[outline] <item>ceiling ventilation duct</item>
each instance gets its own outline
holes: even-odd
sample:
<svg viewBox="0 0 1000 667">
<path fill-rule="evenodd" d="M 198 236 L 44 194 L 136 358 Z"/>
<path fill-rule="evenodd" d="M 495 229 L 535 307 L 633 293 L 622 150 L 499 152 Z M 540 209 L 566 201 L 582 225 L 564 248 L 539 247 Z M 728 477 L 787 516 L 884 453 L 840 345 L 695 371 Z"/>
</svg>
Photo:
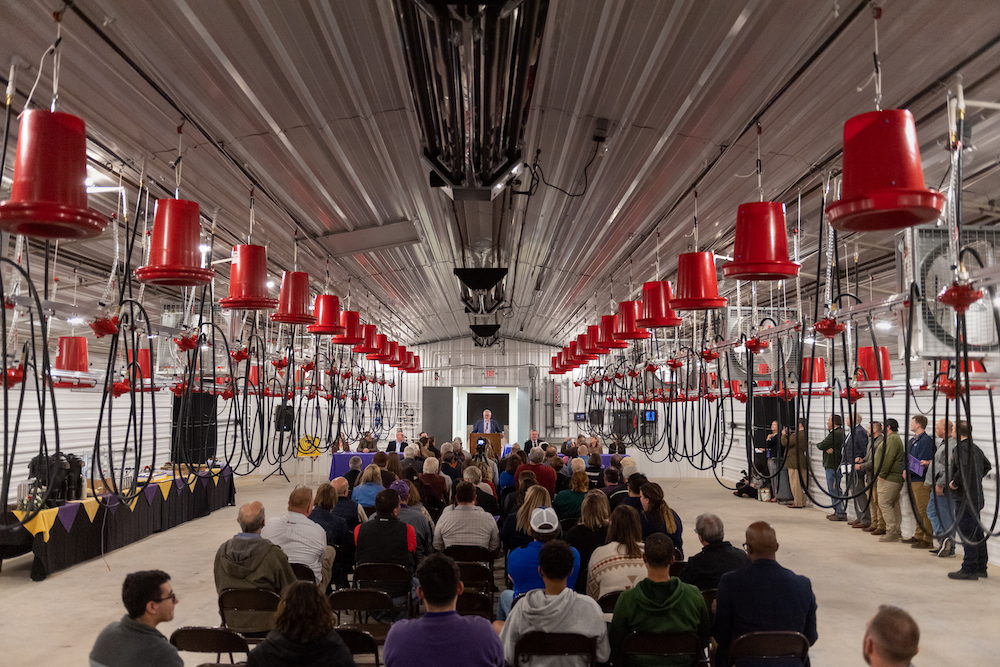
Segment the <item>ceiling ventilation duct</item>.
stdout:
<svg viewBox="0 0 1000 667">
<path fill-rule="evenodd" d="M 469 326 L 473 333 L 473 339 L 475 344 L 480 347 L 490 347 L 496 343 L 499 339 L 499 331 L 502 325 L 496 324 L 486 324 L 480 325 L 474 324 Z"/>
<path fill-rule="evenodd" d="M 468 313 L 483 315 L 492 313 L 503 304 L 505 292 L 505 278 L 508 272 L 507 268 L 455 268 L 454 273 L 462 283 L 461 301 L 465 306 Z"/>
</svg>

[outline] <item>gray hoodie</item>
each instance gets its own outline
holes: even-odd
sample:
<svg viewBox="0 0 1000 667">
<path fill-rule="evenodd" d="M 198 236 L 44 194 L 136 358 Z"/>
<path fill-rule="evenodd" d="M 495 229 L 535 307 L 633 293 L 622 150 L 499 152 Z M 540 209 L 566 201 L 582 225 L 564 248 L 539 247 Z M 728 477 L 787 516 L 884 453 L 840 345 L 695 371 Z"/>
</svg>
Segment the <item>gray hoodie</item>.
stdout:
<svg viewBox="0 0 1000 667">
<path fill-rule="evenodd" d="M 551 633 L 573 633 L 597 638 L 597 662 L 606 662 L 611 655 L 606 624 L 600 607 L 594 599 L 577 593 L 570 588 L 566 588 L 557 596 L 546 595 L 544 590 L 537 589 L 529 592 L 513 607 L 500 635 L 504 648 L 504 659 L 509 664 L 514 665 L 514 648 L 518 639 L 529 632 L 536 631 Z M 533 667 L 570 667 L 587 664 L 581 656 L 536 656 L 524 663 Z"/>
</svg>

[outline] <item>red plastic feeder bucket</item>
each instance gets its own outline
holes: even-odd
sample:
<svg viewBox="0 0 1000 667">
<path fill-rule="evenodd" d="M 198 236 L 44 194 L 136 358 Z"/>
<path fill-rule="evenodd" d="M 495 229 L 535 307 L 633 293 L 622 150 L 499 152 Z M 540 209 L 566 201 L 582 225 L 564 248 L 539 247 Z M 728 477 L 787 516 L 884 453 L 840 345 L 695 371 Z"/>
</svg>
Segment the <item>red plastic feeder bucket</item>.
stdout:
<svg viewBox="0 0 1000 667">
<path fill-rule="evenodd" d="M 89 364 L 87 338 L 82 336 L 59 336 L 58 341 L 58 348 L 55 360 L 55 368 L 59 370 L 78 372 L 89 372 Z"/>
<path fill-rule="evenodd" d="M 628 346 L 628 342 L 618 340 L 613 336 L 618 326 L 618 315 L 605 315 L 601 317 L 600 334 L 598 341 L 598 345 L 603 348 L 616 349 L 626 349 Z"/>
<path fill-rule="evenodd" d="M 670 307 L 670 302 L 673 298 L 672 287 L 668 281 L 650 281 L 643 284 L 642 310 L 642 317 L 636 321 L 638 325 L 645 328 L 662 327 L 673 327 L 682 325 L 682 320 Z"/>
<path fill-rule="evenodd" d="M 574 370 L 576 365 L 572 359 L 570 348 L 567 346 L 562 348 L 562 350 L 559 354 L 561 355 L 559 359 L 560 361 L 560 367 L 564 369 L 567 372 Z"/>
<path fill-rule="evenodd" d="M 408 350 L 405 361 L 401 364 L 399 368 L 407 373 L 413 372 L 412 371 L 415 355 L 413 352 L 409 351 Z"/>
<path fill-rule="evenodd" d="M 327 295 L 323 294 L 316 297 L 314 304 L 315 323 L 307 327 L 307 332 L 317 335 L 341 335 L 346 331 L 340 322 L 340 312 L 339 298 L 334 295 Z"/>
<path fill-rule="evenodd" d="M 151 377 L 151 365 L 150 350 L 147 348 L 139 348 L 137 352 L 133 350 L 128 350 L 128 360 L 131 365 L 134 360 L 138 367 L 136 370 L 136 383 L 140 380 L 140 373 L 142 382 L 148 382 Z"/>
<path fill-rule="evenodd" d="M 586 361 L 596 360 L 600 357 L 596 354 L 589 352 L 587 347 L 588 343 L 586 334 L 579 334 L 576 339 L 577 345 L 577 353 L 579 357 Z"/>
<path fill-rule="evenodd" d="M 593 354 L 607 354 L 611 352 L 610 348 L 605 347 L 600 344 L 600 325 L 589 325 L 587 328 L 587 332 L 586 337 L 588 345 L 588 349 Z"/>
<path fill-rule="evenodd" d="M 678 258 L 678 273 L 676 294 L 670 303 L 671 308 L 679 311 L 712 309 L 724 307 L 727 299 L 719 296 L 714 254 L 710 252 L 681 253 Z"/>
<path fill-rule="evenodd" d="M 199 203 L 177 199 L 161 199 L 156 202 L 155 215 L 148 264 L 135 270 L 136 279 L 142 283 L 173 286 L 196 286 L 210 283 L 214 275 L 214 269 L 201 267 Z"/>
<path fill-rule="evenodd" d="M 390 341 L 388 344 L 388 352 L 386 358 L 382 360 L 383 364 L 392 366 L 394 363 L 398 363 L 399 357 L 398 350 L 399 344 L 395 341 Z"/>
<path fill-rule="evenodd" d="M 362 326 L 362 332 L 363 342 L 352 348 L 352 352 L 366 354 L 377 353 L 379 349 L 376 340 L 376 325 L 372 324 L 366 324 Z"/>
<path fill-rule="evenodd" d="M 886 382 L 892 379 L 889 350 L 886 346 L 879 346 L 876 353 L 875 348 L 869 347 L 859 347 L 857 357 L 857 363 L 859 370 L 856 377 L 857 381 L 868 381 L 877 382 L 879 378 L 879 368 L 881 368 L 881 379 Z"/>
<path fill-rule="evenodd" d="M 420 355 L 415 355 L 413 359 L 412 369 L 409 372 L 416 374 L 419 374 L 424 372 L 421 366 Z"/>
<path fill-rule="evenodd" d="M 221 307 L 225 309 L 263 310 L 276 308 L 278 300 L 270 297 L 267 286 L 267 270 L 266 247 L 257 245 L 235 245 L 232 250 L 232 257 L 229 290 L 229 296 L 220 300 Z"/>
<path fill-rule="evenodd" d="M 584 365 L 587 360 L 579 352 L 579 345 L 577 340 L 574 340 L 569 343 L 569 353 L 568 360 L 576 367 Z"/>
<path fill-rule="evenodd" d="M 618 340 L 639 340 L 651 338 L 651 333 L 639 326 L 637 321 L 641 318 L 642 312 L 642 303 L 639 301 L 619 301 L 618 320 L 618 327 L 614 333 L 614 338 Z"/>
<path fill-rule="evenodd" d="M 360 313 L 356 311 L 341 311 L 341 324 L 345 330 L 344 334 L 336 336 L 330 340 L 332 343 L 340 345 L 358 345 L 364 342 L 362 327 L 360 323 Z"/>
<path fill-rule="evenodd" d="M 388 361 L 388 365 L 398 369 L 404 365 L 406 361 L 407 355 L 406 347 L 403 345 L 397 345 L 393 358 Z"/>
<path fill-rule="evenodd" d="M 770 371 L 768 363 L 758 363 L 757 376 L 770 376 Z M 761 387 L 769 387 L 772 383 L 770 379 L 765 380 L 758 380 L 757 385 Z"/>
<path fill-rule="evenodd" d="M 824 358 L 806 357 L 802 359 L 801 372 L 801 385 L 804 389 L 808 387 L 811 379 L 813 387 L 825 387 L 827 383 Z"/>
<path fill-rule="evenodd" d="M 913 117 L 908 110 L 884 110 L 869 112 L 849 119 L 844 126 L 843 159 L 843 182 L 841 199 L 829 205 L 826 210 L 833 228 L 842 231 L 868 231 L 905 228 L 934 220 L 941 215 L 945 199 L 944 194 L 926 189 Z"/>
<path fill-rule="evenodd" d="M 385 334 L 376 334 L 376 342 L 377 352 L 366 355 L 367 360 L 379 361 L 382 362 L 389 358 L 389 342 Z"/>
<path fill-rule="evenodd" d="M 788 260 L 787 239 L 784 204 L 777 202 L 753 202 L 740 205 L 738 209 L 734 253 L 734 259 L 722 266 L 723 276 L 743 280 L 782 280 L 799 275 L 800 264 Z"/>
<path fill-rule="evenodd" d="M 308 272 L 290 271 L 283 272 L 279 298 L 278 311 L 270 315 L 272 321 L 288 324 L 313 324 L 317 318 L 309 312 L 309 276 Z"/>
<path fill-rule="evenodd" d="M 562 369 L 560 363 L 558 354 L 551 357 L 551 362 L 549 374 L 552 375 L 560 375 L 565 374 L 566 371 Z"/>
<path fill-rule="evenodd" d="M 84 120 L 66 113 L 33 109 L 23 112 L 20 124 L 10 200 L 0 203 L 0 229 L 11 233 L 46 238 L 91 238 L 103 233 L 108 221 L 106 216 L 88 207 L 86 184 L 86 133 Z"/>
</svg>

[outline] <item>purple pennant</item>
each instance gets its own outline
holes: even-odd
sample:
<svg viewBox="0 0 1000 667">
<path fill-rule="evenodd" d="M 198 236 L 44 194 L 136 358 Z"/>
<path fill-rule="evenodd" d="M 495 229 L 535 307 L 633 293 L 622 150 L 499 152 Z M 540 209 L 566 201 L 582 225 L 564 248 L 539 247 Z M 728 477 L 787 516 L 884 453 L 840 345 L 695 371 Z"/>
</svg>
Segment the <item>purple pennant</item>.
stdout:
<svg viewBox="0 0 1000 667">
<path fill-rule="evenodd" d="M 108 509 L 114 517 L 118 509 L 120 504 L 118 498 L 115 496 L 108 496 Z"/>
<path fill-rule="evenodd" d="M 154 483 L 150 483 L 144 489 L 144 493 L 147 501 L 151 506 L 154 500 L 155 494 L 159 492 L 159 487 Z"/>
<path fill-rule="evenodd" d="M 69 533 L 72 525 L 81 506 L 80 503 L 67 503 L 59 508 L 57 512 L 57 518 L 59 519 L 67 533 Z"/>
<path fill-rule="evenodd" d="M 184 485 L 185 484 L 183 479 L 179 478 L 175 478 L 174 482 L 177 490 L 180 491 L 183 489 Z"/>
<path fill-rule="evenodd" d="M 228 479 L 231 475 L 232 471 L 231 467 L 227 466 L 225 466 L 222 471 L 221 474 L 222 479 Z"/>
<path fill-rule="evenodd" d="M 203 476 L 200 480 L 201 484 L 203 488 L 207 488 L 208 484 L 208 478 L 204 477 Z"/>
</svg>

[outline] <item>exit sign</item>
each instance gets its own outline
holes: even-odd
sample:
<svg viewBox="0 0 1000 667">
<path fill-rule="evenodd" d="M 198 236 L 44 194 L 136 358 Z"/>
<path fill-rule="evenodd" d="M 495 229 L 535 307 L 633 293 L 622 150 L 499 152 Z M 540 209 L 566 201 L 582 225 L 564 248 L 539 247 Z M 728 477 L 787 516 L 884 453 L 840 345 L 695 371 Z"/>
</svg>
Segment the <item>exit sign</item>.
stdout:
<svg viewBox="0 0 1000 667">
<path fill-rule="evenodd" d="M 485 377 L 490 378 L 494 378 L 495 376 L 495 370 L 493 369 L 489 369 L 485 370 Z"/>
</svg>

